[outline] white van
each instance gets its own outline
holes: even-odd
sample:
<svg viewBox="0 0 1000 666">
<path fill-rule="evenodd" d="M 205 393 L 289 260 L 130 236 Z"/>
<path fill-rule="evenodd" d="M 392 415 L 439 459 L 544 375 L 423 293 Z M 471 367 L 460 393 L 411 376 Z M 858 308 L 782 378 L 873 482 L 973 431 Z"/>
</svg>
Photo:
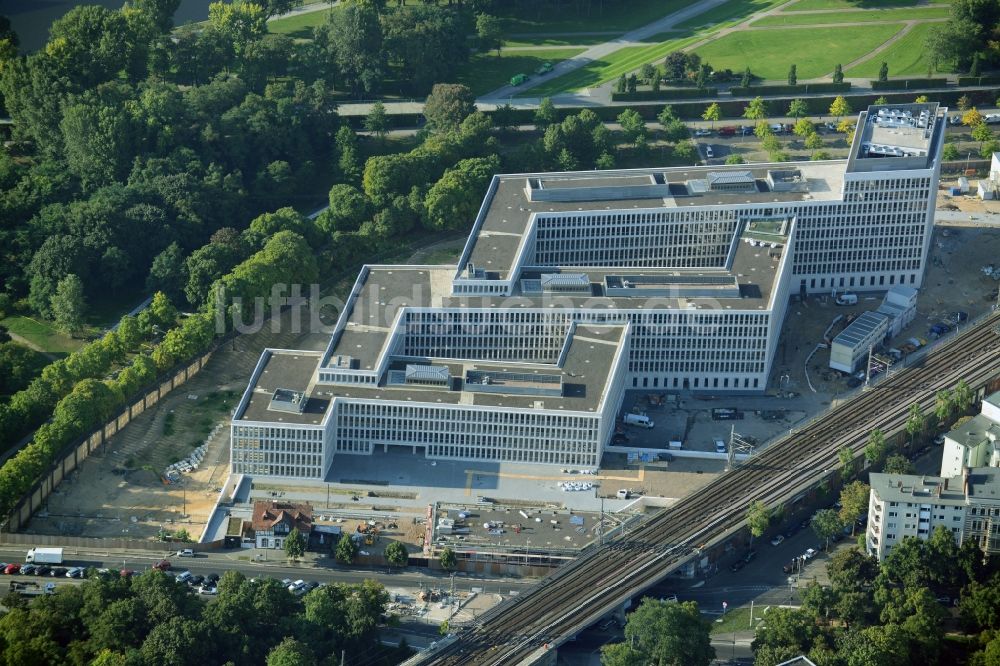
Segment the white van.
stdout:
<svg viewBox="0 0 1000 666">
<path fill-rule="evenodd" d="M 837 296 L 835 301 L 837 305 L 841 306 L 845 306 L 856 305 L 858 302 L 858 295 L 851 293 L 844 293 Z"/>
<path fill-rule="evenodd" d="M 668 441 L 668 448 L 674 450 L 680 450 L 684 447 L 682 441 L 674 440 Z"/>
<path fill-rule="evenodd" d="M 716 438 L 714 441 L 717 453 L 727 453 L 727 448 L 726 444 L 723 440 Z"/>
<path fill-rule="evenodd" d="M 617 499 L 629 499 L 630 491 L 626 489 L 619 489 L 617 492 Z"/>
<path fill-rule="evenodd" d="M 654 427 L 655 423 L 647 416 L 642 414 L 637 414 L 629 413 L 624 415 L 624 423 L 650 429 Z"/>
</svg>

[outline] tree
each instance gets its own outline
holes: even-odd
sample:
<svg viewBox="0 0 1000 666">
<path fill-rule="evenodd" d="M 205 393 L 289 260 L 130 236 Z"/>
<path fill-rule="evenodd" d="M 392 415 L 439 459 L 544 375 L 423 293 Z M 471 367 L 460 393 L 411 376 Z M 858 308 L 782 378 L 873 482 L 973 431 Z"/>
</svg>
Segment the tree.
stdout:
<svg viewBox="0 0 1000 666">
<path fill-rule="evenodd" d="M 833 83 L 838 84 L 843 83 L 843 78 L 844 78 L 842 66 L 840 63 L 835 65 L 835 69 L 833 75 Z"/>
<path fill-rule="evenodd" d="M 954 409 L 954 404 L 952 395 L 950 391 L 944 389 L 937 392 L 935 396 L 935 408 L 934 412 L 938 426 L 948 422 Z"/>
<path fill-rule="evenodd" d="M 951 142 L 947 142 L 944 146 L 942 153 L 942 159 L 945 161 L 954 161 L 959 159 L 959 153 L 958 149 L 955 144 Z"/>
<path fill-rule="evenodd" d="M 956 411 L 960 414 L 965 414 L 970 410 L 974 402 L 974 395 L 971 389 L 964 380 L 960 380 L 953 390 L 952 397 Z"/>
<path fill-rule="evenodd" d="M 876 429 L 871 432 L 864 451 L 865 458 L 871 465 L 875 465 L 882 460 L 886 452 L 886 445 L 884 436 L 880 429 Z"/>
<path fill-rule="evenodd" d="M 725 164 L 731 165 L 735 165 L 744 164 L 745 162 L 744 158 L 737 153 L 733 152 L 726 156 Z"/>
<path fill-rule="evenodd" d="M 314 666 L 317 662 L 314 654 L 307 645 L 291 637 L 286 637 L 282 642 L 273 648 L 267 655 L 266 666 Z"/>
<path fill-rule="evenodd" d="M 749 120 L 758 121 L 768 117 L 768 108 L 767 103 L 762 97 L 758 96 L 751 100 L 749 104 L 744 108 L 743 117 Z"/>
<path fill-rule="evenodd" d="M 887 99 L 884 95 L 877 97 L 874 103 L 876 105 L 884 105 L 882 106 L 889 104 Z"/>
<path fill-rule="evenodd" d="M 843 525 L 851 525 L 851 533 L 853 537 L 858 516 L 864 513 L 869 503 L 870 487 L 861 481 L 855 481 L 842 488 L 840 495 L 841 507 L 839 511 L 839 519 Z"/>
<path fill-rule="evenodd" d="M 347 125 L 343 125 L 337 130 L 335 141 L 338 167 L 345 181 L 356 181 L 361 173 L 360 160 L 358 154 L 356 133 Z"/>
<path fill-rule="evenodd" d="M 991 159 L 992 155 L 997 152 L 1000 152 L 1000 142 L 995 138 L 988 140 L 982 144 L 979 153 L 981 158 L 985 160 Z"/>
<path fill-rule="evenodd" d="M 839 532 L 844 526 L 844 524 L 836 511 L 832 509 L 824 509 L 817 512 L 812 518 L 810 522 L 811 527 L 818 538 L 823 539 L 825 543 L 824 548 L 828 550 L 829 544 L 829 540 Z"/>
<path fill-rule="evenodd" d="M 628 643 L 606 643 L 601 648 L 601 662 L 602 666 L 648 666 L 642 653 L 635 651 Z"/>
<path fill-rule="evenodd" d="M 405 545 L 397 541 L 393 541 L 384 548 L 384 555 L 389 565 L 396 567 L 404 567 L 408 562 L 409 555 Z"/>
<path fill-rule="evenodd" d="M 447 131 L 457 129 L 464 119 L 475 111 L 474 96 L 469 88 L 461 84 L 439 84 L 434 85 L 432 90 L 425 103 L 424 114 L 427 119 L 428 127 L 436 131 Z"/>
<path fill-rule="evenodd" d="M 829 111 L 831 115 L 839 118 L 843 116 L 851 114 L 852 110 L 850 105 L 844 97 L 841 95 L 835 98 L 830 107 Z"/>
<path fill-rule="evenodd" d="M 871 588 L 878 573 L 878 564 L 876 560 L 855 546 L 837 550 L 831 557 L 827 568 L 831 584 L 838 593 L 853 591 L 858 592 Z"/>
<path fill-rule="evenodd" d="M 617 120 L 627 141 L 633 144 L 637 144 L 640 138 L 645 138 L 647 134 L 646 125 L 644 119 L 633 109 L 628 108 L 618 115 Z"/>
<path fill-rule="evenodd" d="M 751 547 L 754 539 L 763 535 L 770 523 L 771 513 L 767 506 L 761 500 L 755 500 L 749 505 L 746 516 L 747 523 L 751 536 Z"/>
<path fill-rule="evenodd" d="M 501 20 L 497 17 L 485 13 L 477 15 L 476 22 L 476 33 L 482 48 L 487 51 L 495 49 L 499 58 L 503 44 L 503 25 Z"/>
<path fill-rule="evenodd" d="M 439 229 L 460 229 L 471 223 L 478 208 L 476 197 L 486 186 L 492 177 L 499 169 L 499 158 L 495 155 L 482 158 L 472 158 L 459 161 L 454 168 L 448 170 L 428 191 L 424 201 L 426 209 L 426 221 L 431 227 Z"/>
<path fill-rule="evenodd" d="M 674 154 L 679 161 L 686 163 L 690 161 L 697 155 L 697 151 L 693 143 L 689 141 L 680 141 L 674 148 Z"/>
<path fill-rule="evenodd" d="M 625 628 L 625 644 L 629 645 L 644 658 L 640 663 L 664 665 L 706 666 L 715 658 L 715 651 L 710 642 L 709 625 L 701 616 L 695 602 L 676 602 L 655 600 L 647 597 L 643 599 L 640 605 L 628 618 Z"/>
<path fill-rule="evenodd" d="M 183 251 L 177 242 L 173 242 L 164 250 L 154 258 L 146 282 L 146 289 L 163 291 L 171 298 L 177 300 L 183 295 L 183 290 L 187 277 Z"/>
<path fill-rule="evenodd" d="M 810 581 L 806 586 L 802 596 L 802 607 L 811 613 L 817 618 L 828 618 L 834 603 L 836 596 L 832 589 L 823 586 L 814 581 Z"/>
<path fill-rule="evenodd" d="M 267 32 L 266 22 L 267 18 L 263 7 L 259 4 L 241 1 L 232 3 L 214 2 L 209 5 L 209 23 L 210 29 L 223 36 L 237 58 L 241 58 L 248 53 L 251 44 L 258 43 Z"/>
<path fill-rule="evenodd" d="M 904 456 L 899 454 L 888 456 L 883 466 L 883 472 L 889 474 L 912 474 L 916 471 L 912 462 Z"/>
<path fill-rule="evenodd" d="M 963 95 L 957 100 L 956 104 L 960 112 L 964 113 L 965 112 L 972 108 L 972 104 L 971 100 L 968 95 Z"/>
<path fill-rule="evenodd" d="M 880 67 L 878 77 L 878 81 L 883 82 L 887 81 L 889 69 L 886 61 L 883 61 Z"/>
<path fill-rule="evenodd" d="M 547 127 L 557 122 L 558 117 L 553 101 L 548 97 L 544 97 L 541 101 L 534 114 L 534 120 L 538 129 L 543 130 Z"/>
<path fill-rule="evenodd" d="M 921 434 L 926 426 L 926 418 L 919 404 L 914 403 L 909 407 L 908 417 L 906 422 L 905 429 L 910 438 L 910 445 L 912 446 L 917 436 Z"/>
<path fill-rule="evenodd" d="M 165 329 L 172 327 L 176 322 L 178 314 L 177 310 L 164 293 L 158 291 L 154 295 L 148 307 L 152 323 L 160 326 Z"/>
<path fill-rule="evenodd" d="M 457 566 L 457 558 L 454 549 L 447 547 L 442 550 L 439 558 L 439 562 L 442 568 L 446 570 L 454 570 Z"/>
<path fill-rule="evenodd" d="M 751 646 L 755 654 L 755 663 L 776 664 L 806 653 L 810 650 L 818 633 L 818 628 L 814 619 L 806 610 L 781 607 L 773 607 L 768 611 L 766 623 L 757 628 L 754 639 Z"/>
<path fill-rule="evenodd" d="M 637 88 L 638 82 L 637 75 L 633 73 L 628 76 L 626 83 L 626 89 L 628 93 L 635 93 Z"/>
<path fill-rule="evenodd" d="M 962 124 L 969 127 L 975 127 L 983 123 L 984 123 L 984 118 L 980 112 L 974 107 L 973 107 L 962 114 Z"/>
<path fill-rule="evenodd" d="M 335 553 L 335 559 L 342 564 L 352 564 L 358 553 L 358 547 L 352 538 L 350 534 L 345 533 L 338 543 Z"/>
<path fill-rule="evenodd" d="M 717 102 L 712 102 L 702 114 L 702 119 L 709 121 L 711 121 L 713 129 L 714 127 L 714 122 L 718 121 L 721 117 L 721 108 Z"/>
<path fill-rule="evenodd" d="M 70 274 L 58 282 L 55 294 L 51 297 L 50 306 L 54 321 L 57 328 L 70 334 L 75 334 L 83 328 L 86 306 L 84 295 L 83 285 L 79 277 L 74 274 Z"/>
<path fill-rule="evenodd" d="M 447 636 L 450 631 L 450 624 L 447 619 L 440 623 L 439 627 L 438 632 L 440 636 Z"/>
<path fill-rule="evenodd" d="M 972 77 L 980 77 L 980 53 L 976 51 L 973 56 L 969 71 L 969 75 Z"/>
<path fill-rule="evenodd" d="M 925 95 L 919 95 L 914 101 L 915 103 L 920 104 L 924 104 L 928 102 L 928 97 Z"/>
<path fill-rule="evenodd" d="M 838 452 L 838 459 L 842 467 L 841 470 L 841 477 L 845 482 L 853 475 L 854 469 L 854 455 L 850 448 L 843 446 Z"/>
<path fill-rule="evenodd" d="M 381 140 L 388 134 L 389 128 L 389 121 L 385 105 L 380 101 L 376 101 L 372 106 L 369 112 L 364 119 L 364 126 L 365 130 L 375 135 Z"/>
<path fill-rule="evenodd" d="M 792 64 L 789 70 L 787 79 L 788 85 L 793 86 L 797 85 L 797 69 L 795 64 Z"/>
<path fill-rule="evenodd" d="M 621 94 L 626 92 L 627 84 L 627 78 L 626 74 L 622 73 L 619 77 L 616 84 L 616 92 Z"/>
<path fill-rule="evenodd" d="M 811 150 L 819 150 L 823 148 L 825 144 L 821 136 L 817 132 L 812 132 L 806 136 L 804 143 L 805 147 Z"/>
<path fill-rule="evenodd" d="M 652 92 L 659 92 L 661 88 L 662 84 L 662 76 L 658 68 L 653 73 L 653 74 L 650 80 L 650 84 Z"/>
<path fill-rule="evenodd" d="M 644 63 L 640 69 L 640 77 L 645 83 L 650 84 L 654 75 L 658 70 L 652 63 Z"/>
<path fill-rule="evenodd" d="M 801 137 L 806 138 L 816 133 L 815 125 L 808 118 L 799 118 L 796 122 L 793 128 L 793 133 Z"/>
<path fill-rule="evenodd" d="M 293 527 L 285 539 L 283 546 L 284 551 L 288 559 L 295 560 L 299 559 L 304 555 L 306 547 L 306 539 L 304 535 L 300 533 L 297 527 Z"/>
<path fill-rule="evenodd" d="M 377 10 L 369 5 L 349 3 L 338 11 L 329 13 L 326 25 L 320 37 L 328 44 L 326 56 L 339 72 L 342 85 L 356 95 L 369 94 L 380 89 L 387 67 L 387 51 L 384 44 L 382 22 Z"/>
<path fill-rule="evenodd" d="M 789 106 L 788 113 L 789 116 L 794 118 L 801 119 L 808 114 L 808 106 L 805 100 L 797 98 L 792 100 Z"/>
<path fill-rule="evenodd" d="M 741 78 L 740 87 L 746 88 L 750 86 L 752 82 L 753 76 L 749 66 L 747 66 Z"/>
</svg>

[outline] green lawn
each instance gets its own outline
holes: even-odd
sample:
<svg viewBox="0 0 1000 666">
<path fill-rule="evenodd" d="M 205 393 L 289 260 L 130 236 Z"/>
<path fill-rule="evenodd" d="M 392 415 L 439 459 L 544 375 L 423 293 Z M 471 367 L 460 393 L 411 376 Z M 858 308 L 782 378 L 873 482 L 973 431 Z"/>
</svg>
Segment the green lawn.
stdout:
<svg viewBox="0 0 1000 666">
<path fill-rule="evenodd" d="M 711 623 L 710 633 L 714 635 L 726 634 L 730 634 L 735 631 L 750 631 L 750 607 L 742 607 L 729 610 L 724 616 L 709 615 L 705 616 Z M 759 624 L 759 621 L 764 617 L 763 608 L 758 606 L 754 608 L 754 625 Z"/>
<path fill-rule="evenodd" d="M 948 7 L 923 7 L 903 9 L 886 9 L 863 11 L 829 12 L 817 13 L 785 13 L 764 17 L 752 23 L 752 27 L 759 27 L 789 25 L 806 25 L 830 23 L 859 23 L 877 21 L 895 21 L 940 18 L 948 18 L 950 14 Z"/>
<path fill-rule="evenodd" d="M 311 38 L 311 28 L 323 25 L 331 11 L 339 11 L 336 9 L 311 12 L 286 18 L 273 20 L 267 23 L 268 31 L 273 34 L 286 34 L 294 38 L 305 39 Z"/>
<path fill-rule="evenodd" d="M 514 51 L 508 52 L 498 58 L 494 52 L 473 54 L 468 62 L 458 70 L 458 81 L 468 86 L 477 96 L 508 84 L 510 79 L 516 74 L 523 73 L 532 76 L 542 63 L 550 62 L 554 65 L 563 60 L 581 53 L 585 49 L 579 48 L 555 49 Z"/>
<path fill-rule="evenodd" d="M 855 27 L 819 30 L 811 29 L 782 29 L 735 32 L 697 48 L 696 52 L 716 69 L 731 69 L 738 72 L 749 66 L 755 75 L 770 80 L 782 80 L 786 78 L 790 64 L 796 64 L 799 80 L 818 77 L 832 72 L 836 64 L 849 62 L 868 53 L 892 37 L 902 28 L 902 24 L 860 25 Z"/>
<path fill-rule="evenodd" d="M 505 30 L 507 34 L 532 33 L 582 32 L 619 30 L 623 32 L 642 26 L 694 3 L 697 0 L 629 0 L 627 12 L 618 7 L 608 7 L 602 12 L 595 8 L 592 12 L 578 15 L 570 11 L 565 11 L 554 17 L 548 10 L 539 9 L 535 16 L 517 15 L 508 15 L 504 17 Z M 599 7 L 600 3 L 591 3 L 594 7 Z"/>
<path fill-rule="evenodd" d="M 769 9 L 784 2 L 786 0 L 731 0 L 701 14 L 695 16 L 675 26 L 681 29 L 712 25 L 731 22 L 739 22 L 748 18 L 754 13 Z M 716 26 L 721 28 L 726 26 Z"/>
<path fill-rule="evenodd" d="M 586 46 L 603 43 L 614 36 L 610 35 L 566 34 L 561 36 L 524 36 L 507 40 L 504 42 L 505 47 L 516 47 L 529 46 L 533 47 L 542 46 Z"/>
<path fill-rule="evenodd" d="M 525 90 L 523 95 L 534 97 L 547 96 L 563 92 L 581 89 L 598 85 L 604 82 L 618 78 L 622 74 L 638 69 L 642 64 L 661 59 L 671 52 L 684 47 L 698 40 L 699 36 L 690 36 L 647 46 L 627 47 L 618 50 L 601 59 L 595 60 L 578 69 L 550 81 L 537 87 Z"/>
<path fill-rule="evenodd" d="M 58 331 L 49 323 L 39 320 L 13 314 L 0 322 L 12 332 L 22 337 L 36 345 L 44 351 L 58 355 L 67 354 L 79 348 L 84 344 L 83 340 L 74 339 Z"/>
<path fill-rule="evenodd" d="M 918 0 L 859 0 L 855 1 L 849 0 L 800 0 L 783 10 L 787 12 L 796 11 L 823 10 L 889 8 L 898 7 L 915 7 L 919 4 Z M 935 4 L 947 4 L 945 1 Z"/>
<path fill-rule="evenodd" d="M 883 61 L 887 62 L 889 66 L 889 73 L 890 77 L 905 76 L 926 76 L 928 72 L 928 62 L 925 57 L 925 45 L 928 33 L 935 24 L 919 24 L 884 51 L 869 60 L 858 65 L 845 72 L 845 76 L 852 77 L 876 78 Z M 948 68 L 941 67 L 944 72 Z"/>
</svg>

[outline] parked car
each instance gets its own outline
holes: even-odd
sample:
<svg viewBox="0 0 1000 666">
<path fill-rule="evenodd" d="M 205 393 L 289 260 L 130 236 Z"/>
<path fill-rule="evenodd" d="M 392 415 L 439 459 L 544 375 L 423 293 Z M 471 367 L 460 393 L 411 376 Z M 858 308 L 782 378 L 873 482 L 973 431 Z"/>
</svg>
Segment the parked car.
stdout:
<svg viewBox="0 0 1000 666">
<path fill-rule="evenodd" d="M 204 595 L 217 595 L 217 587 L 213 584 L 206 584 L 201 585 L 198 589 L 198 593 Z"/>
<path fill-rule="evenodd" d="M 968 313 L 963 311 L 957 311 L 950 314 L 948 318 L 948 322 L 955 325 L 968 321 Z"/>
<path fill-rule="evenodd" d="M 205 577 L 202 575 L 195 575 L 188 581 L 191 586 L 195 587 L 196 586 L 200 586 L 205 581 Z"/>
<path fill-rule="evenodd" d="M 71 567 L 66 571 L 65 577 L 70 578 L 83 578 L 86 570 L 82 567 Z"/>
<path fill-rule="evenodd" d="M 551 72 L 553 68 L 553 64 L 550 62 L 544 62 L 537 68 L 535 73 L 538 75 L 542 75 Z"/>
<path fill-rule="evenodd" d="M 695 130 L 694 135 L 696 137 L 705 137 L 710 136 L 714 133 L 710 129 L 700 128 Z"/>
<path fill-rule="evenodd" d="M 53 577 L 64 577 L 67 570 L 67 568 L 63 567 L 53 567 L 49 575 Z"/>
<path fill-rule="evenodd" d="M 214 584 L 218 582 L 220 578 L 219 574 L 211 573 L 206 576 L 206 582 Z"/>
<path fill-rule="evenodd" d="M 733 136 L 738 132 L 738 128 L 734 126 L 727 126 L 719 128 L 719 136 Z"/>
<path fill-rule="evenodd" d="M 176 581 L 180 583 L 187 583 L 193 578 L 193 574 L 189 571 L 185 570 L 185 571 L 179 573 L 176 577 Z"/>
<path fill-rule="evenodd" d="M 786 538 L 782 535 L 780 534 L 772 538 L 770 542 L 772 546 L 777 546 L 781 544 L 784 540 Z"/>
<path fill-rule="evenodd" d="M 943 444 L 945 440 L 945 436 L 944 434 L 940 434 L 934 438 L 934 444 L 939 445 L 943 445 Z"/>
<path fill-rule="evenodd" d="M 44 593 L 48 595 L 55 594 L 57 586 L 54 582 L 50 582 L 45 584 L 44 589 Z"/>
<path fill-rule="evenodd" d="M 713 149 L 711 145 L 707 145 L 705 148 L 705 155 L 706 159 L 710 159 L 714 158 L 714 153 Z"/>
<path fill-rule="evenodd" d="M 46 576 L 50 574 L 52 569 L 48 566 L 42 565 L 43 566 L 38 566 L 35 572 L 35 575 L 42 576 Z"/>
<path fill-rule="evenodd" d="M 4 575 L 15 575 L 19 574 L 20 570 L 20 564 L 12 563 L 7 565 L 4 569 Z"/>
<path fill-rule="evenodd" d="M 38 567 L 33 564 L 27 563 L 22 565 L 20 571 L 20 575 L 34 575 L 36 572 Z"/>
<path fill-rule="evenodd" d="M 754 128 L 751 126 L 741 125 L 739 132 L 742 136 L 746 136 L 754 134 Z"/>
<path fill-rule="evenodd" d="M 807 560 L 814 558 L 819 552 L 815 549 L 811 548 L 807 548 L 803 556 Z"/>
<path fill-rule="evenodd" d="M 193 550 L 188 548 L 189 549 L 184 549 L 180 550 L 175 554 L 179 557 L 195 557 L 195 554 Z"/>
<path fill-rule="evenodd" d="M 164 559 L 154 564 L 152 568 L 158 570 L 165 572 L 171 570 L 172 566 L 169 560 Z"/>
</svg>

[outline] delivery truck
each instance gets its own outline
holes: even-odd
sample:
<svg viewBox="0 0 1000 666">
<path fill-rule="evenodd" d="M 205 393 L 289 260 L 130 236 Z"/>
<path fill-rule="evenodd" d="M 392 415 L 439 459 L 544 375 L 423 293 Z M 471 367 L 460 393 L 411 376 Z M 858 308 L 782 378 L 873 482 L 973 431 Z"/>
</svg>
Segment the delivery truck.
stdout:
<svg viewBox="0 0 1000 666">
<path fill-rule="evenodd" d="M 25 562 L 37 564 L 53 564 L 58 565 L 63 563 L 63 548 L 33 548 L 27 551 Z"/>
</svg>

